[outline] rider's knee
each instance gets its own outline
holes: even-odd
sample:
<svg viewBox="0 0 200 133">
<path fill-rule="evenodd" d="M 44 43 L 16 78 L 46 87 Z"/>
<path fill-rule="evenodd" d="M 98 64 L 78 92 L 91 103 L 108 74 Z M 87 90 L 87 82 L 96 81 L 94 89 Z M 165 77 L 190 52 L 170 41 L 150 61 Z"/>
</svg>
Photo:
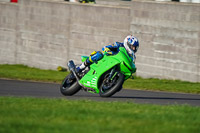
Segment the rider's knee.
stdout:
<svg viewBox="0 0 200 133">
<path fill-rule="evenodd" d="M 93 51 L 87 61 L 87 63 L 91 63 L 96 62 L 103 58 L 103 56 L 102 52 L 98 51 L 94 51 L 94 53 Z"/>
</svg>

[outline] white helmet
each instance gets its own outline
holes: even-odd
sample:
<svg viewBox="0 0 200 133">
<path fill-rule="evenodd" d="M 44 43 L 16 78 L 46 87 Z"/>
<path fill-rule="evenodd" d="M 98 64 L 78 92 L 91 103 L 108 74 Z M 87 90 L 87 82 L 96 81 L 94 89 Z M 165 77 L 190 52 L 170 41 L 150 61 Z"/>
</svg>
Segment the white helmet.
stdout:
<svg viewBox="0 0 200 133">
<path fill-rule="evenodd" d="M 137 51 L 139 47 L 139 42 L 137 38 L 131 35 L 127 36 L 124 40 L 124 46 L 129 54 L 131 55 L 137 52 Z M 135 47 L 135 49 L 132 48 Z"/>
</svg>

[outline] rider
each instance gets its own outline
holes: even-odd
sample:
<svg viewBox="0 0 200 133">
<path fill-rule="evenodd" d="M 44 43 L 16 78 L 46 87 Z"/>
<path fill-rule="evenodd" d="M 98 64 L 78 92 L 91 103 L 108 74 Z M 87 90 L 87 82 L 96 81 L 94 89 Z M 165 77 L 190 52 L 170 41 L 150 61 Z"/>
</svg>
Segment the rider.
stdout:
<svg viewBox="0 0 200 133">
<path fill-rule="evenodd" d="M 79 66 L 76 68 L 76 72 L 78 73 L 82 72 L 85 68 L 89 66 L 94 62 L 96 62 L 103 58 L 103 54 L 110 55 L 113 55 L 118 53 L 119 51 L 119 47 L 124 47 L 127 51 L 129 55 L 132 59 L 133 60 L 135 60 L 136 56 L 135 58 L 135 53 L 136 53 L 139 47 L 139 42 L 137 38 L 131 35 L 128 36 L 124 39 L 124 43 L 116 42 L 111 45 L 105 46 L 102 48 L 103 53 L 99 51 L 95 51 L 91 53 L 91 55 L 87 58 L 85 62 L 84 62 Z"/>
</svg>

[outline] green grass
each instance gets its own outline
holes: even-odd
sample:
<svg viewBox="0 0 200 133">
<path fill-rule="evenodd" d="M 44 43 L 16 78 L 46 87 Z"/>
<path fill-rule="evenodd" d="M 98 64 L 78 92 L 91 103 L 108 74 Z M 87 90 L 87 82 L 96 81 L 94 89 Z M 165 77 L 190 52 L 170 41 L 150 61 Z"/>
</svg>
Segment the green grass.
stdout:
<svg viewBox="0 0 200 133">
<path fill-rule="evenodd" d="M 150 79 L 144 79 L 139 77 L 135 77 L 135 79 L 129 79 L 126 81 L 125 82 L 123 87 L 126 88 L 132 89 L 149 90 L 162 91 L 175 92 L 192 93 L 196 94 L 200 94 L 200 83 L 194 83 L 181 81 L 175 80 L 170 80 Z M 52 82 L 61 83 L 61 82 L 68 73 L 69 72 L 61 72 L 50 70 L 43 70 L 35 68 L 31 68 L 23 65 L 0 65 L 0 78 L 20 79 L 23 80 L 32 80 L 37 81 Z"/>
<path fill-rule="evenodd" d="M 34 68 L 22 65 L 14 65 L 2 64 L 4 65 L 0 65 L 0 78 L 18 79 L 23 80 L 43 81 L 46 82 L 54 82 L 61 83 L 61 82 L 65 77 L 68 73 L 69 72 L 60 72 L 52 70 L 43 70 L 36 68 Z"/>
<path fill-rule="evenodd" d="M 156 79 L 145 79 L 138 77 L 134 78 L 136 79 L 129 79 L 125 82 L 123 87 L 126 88 L 135 89 L 148 90 L 161 91 L 176 92 L 189 93 L 200 94 L 200 83 L 195 83 L 183 81 L 175 80 Z"/>
<path fill-rule="evenodd" d="M 65 132 L 74 133 L 111 133 L 109 132 L 118 133 L 186 133 L 196 133 L 200 132 L 200 108 L 186 105 L 170 105 L 166 106 L 152 105 L 142 105 L 133 103 L 125 102 L 98 102 L 86 100 L 72 100 L 74 101 L 63 99 L 50 99 L 28 98 L 0 97 L 0 133 L 44 133 L 48 132 L 57 133 L 67 133 Z"/>
</svg>

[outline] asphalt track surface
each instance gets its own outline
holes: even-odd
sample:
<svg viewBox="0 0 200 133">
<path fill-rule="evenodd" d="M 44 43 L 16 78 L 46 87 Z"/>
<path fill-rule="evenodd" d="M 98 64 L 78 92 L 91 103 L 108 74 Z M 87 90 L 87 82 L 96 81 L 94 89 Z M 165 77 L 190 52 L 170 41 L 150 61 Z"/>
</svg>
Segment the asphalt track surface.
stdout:
<svg viewBox="0 0 200 133">
<path fill-rule="evenodd" d="M 72 100 L 85 99 L 87 99 L 97 101 L 125 101 L 144 104 L 156 104 L 160 105 L 177 104 L 186 104 L 194 106 L 200 106 L 200 95 L 194 94 L 175 93 L 163 92 L 148 91 L 136 90 L 123 89 L 119 92 L 109 98 L 103 98 L 98 95 L 99 94 L 94 94 L 87 92 L 81 90 L 76 94 L 72 96 L 63 96 L 60 92 L 59 88 L 60 84 L 34 82 L 22 81 L 12 80 L 0 79 L 0 96 L 9 96 L 26 97 L 30 97 L 51 98 L 64 98 Z"/>
</svg>

